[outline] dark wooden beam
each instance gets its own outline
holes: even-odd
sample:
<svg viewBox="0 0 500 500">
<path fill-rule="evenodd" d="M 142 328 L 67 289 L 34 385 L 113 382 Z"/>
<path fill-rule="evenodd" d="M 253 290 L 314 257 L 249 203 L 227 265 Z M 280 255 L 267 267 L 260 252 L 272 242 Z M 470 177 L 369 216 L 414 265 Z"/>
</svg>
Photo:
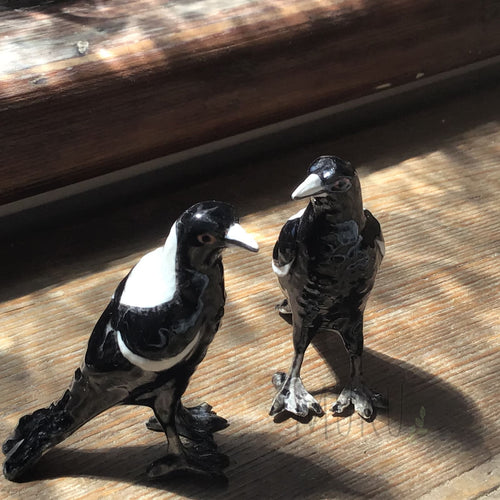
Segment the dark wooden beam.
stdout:
<svg viewBox="0 0 500 500">
<path fill-rule="evenodd" d="M 0 4 L 0 205 L 185 149 L 430 76 L 500 54 L 500 7 L 495 0 L 472 2 L 465 0 L 344 0 L 265 0 L 173 1 L 145 0 L 67 1 L 34 5 L 9 0 Z"/>
</svg>

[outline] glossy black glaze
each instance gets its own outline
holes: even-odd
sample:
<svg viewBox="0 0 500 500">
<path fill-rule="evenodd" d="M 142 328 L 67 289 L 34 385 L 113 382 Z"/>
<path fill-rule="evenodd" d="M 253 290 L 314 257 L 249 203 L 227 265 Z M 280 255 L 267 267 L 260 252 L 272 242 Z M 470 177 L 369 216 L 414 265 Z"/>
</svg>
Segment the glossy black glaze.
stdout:
<svg viewBox="0 0 500 500">
<path fill-rule="evenodd" d="M 321 406 L 305 389 L 300 378 L 300 371 L 304 354 L 314 335 L 320 331 L 337 331 L 341 335 L 351 360 L 351 384 L 343 390 L 332 410 L 340 414 L 351 402 L 364 418 L 372 418 L 374 406 L 384 406 L 382 398 L 365 387 L 362 380 L 361 357 L 363 346 L 363 313 L 383 255 L 383 237 L 379 223 L 369 211 L 363 209 L 360 182 L 355 169 L 347 162 L 333 156 L 324 156 L 315 160 L 309 168 L 309 176 L 292 196 L 298 198 L 312 196 L 303 214 L 286 222 L 282 229 L 273 253 L 273 266 L 286 299 L 278 308 L 280 313 L 292 315 L 295 354 L 289 374 L 277 373 L 272 380 L 278 390 L 269 414 L 275 415 L 285 410 L 304 418 L 312 413 L 319 416 L 323 414 Z"/>
<path fill-rule="evenodd" d="M 194 472 L 207 474 L 211 477 L 223 477 L 222 468 L 228 464 L 227 458 L 218 452 L 212 433 L 229 425 L 223 418 L 217 416 L 206 403 L 194 408 L 184 408 L 180 400 L 196 367 L 202 360 L 218 328 L 224 312 L 225 294 L 221 253 L 227 244 L 228 229 L 238 222 L 232 206 L 219 202 L 202 202 L 191 207 L 175 223 L 176 238 L 175 269 L 175 293 L 171 299 L 154 307 L 135 307 L 121 302 L 125 287 L 133 271 L 119 284 L 111 301 L 96 324 L 90 338 L 82 367 L 76 370 L 71 386 L 57 403 L 21 418 L 13 434 L 2 446 L 6 457 L 3 471 L 6 478 L 15 481 L 20 479 L 39 459 L 45 451 L 62 441 L 95 416 L 112 406 L 120 404 L 143 405 L 153 408 L 155 417 L 147 423 L 149 429 L 165 431 L 168 442 L 168 455 L 151 465 L 148 471 L 150 477 L 164 476 L 176 472 Z M 179 359 L 170 367 L 161 371 L 145 369 L 126 359 L 118 341 L 120 335 L 127 349 L 147 362 L 170 362 L 176 355 Z M 234 240 L 230 242 L 255 251 L 256 245 Z"/>
</svg>

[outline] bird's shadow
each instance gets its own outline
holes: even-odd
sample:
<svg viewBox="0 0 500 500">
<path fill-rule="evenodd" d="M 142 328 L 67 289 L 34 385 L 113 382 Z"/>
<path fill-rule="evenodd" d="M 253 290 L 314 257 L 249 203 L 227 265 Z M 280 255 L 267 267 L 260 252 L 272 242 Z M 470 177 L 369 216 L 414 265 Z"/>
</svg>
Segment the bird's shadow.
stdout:
<svg viewBox="0 0 500 500">
<path fill-rule="evenodd" d="M 227 498 L 233 488 L 238 489 L 242 484 L 246 484 L 253 497 L 274 498 L 281 496 L 298 497 L 308 495 L 322 497 L 336 493 L 351 497 L 365 496 L 377 491 L 385 491 L 388 499 L 393 497 L 388 492 L 388 484 L 384 479 L 356 472 L 346 468 L 340 464 L 331 464 L 326 468 L 308 458 L 278 450 L 271 444 L 267 434 L 260 432 L 246 432 L 233 435 L 228 434 L 218 438 L 222 453 L 229 447 L 231 464 L 227 470 L 228 482 L 218 481 L 196 476 L 180 476 L 162 480 L 150 480 L 145 473 L 147 465 L 165 454 L 166 448 L 165 444 L 157 444 L 150 446 L 139 445 L 88 451 L 59 447 L 52 450 L 34 467 L 28 481 L 53 479 L 63 477 L 89 477 L 113 479 L 122 482 L 128 482 L 175 493 L 188 498 Z M 300 481 L 295 480 L 300 470 Z"/>
<path fill-rule="evenodd" d="M 427 372 L 413 365 L 370 350 L 366 348 L 363 355 L 364 378 L 367 385 L 387 398 L 389 404 L 388 409 L 380 410 L 380 420 L 385 420 L 390 427 L 389 431 L 393 436 L 406 435 L 410 437 L 416 431 L 420 437 L 446 441 L 451 440 L 459 444 L 464 450 L 477 449 L 486 450 L 484 432 L 479 411 L 471 397 L 460 391 L 438 376 Z M 316 397 L 320 399 L 326 412 L 328 407 L 325 402 L 330 403 L 330 407 L 349 380 L 347 354 L 339 337 L 335 334 L 325 334 L 316 336 L 312 344 L 340 382 L 334 385 L 310 392 Z M 341 416 L 349 416 L 348 412 Z"/>
<path fill-rule="evenodd" d="M 371 389 L 382 394 L 389 404 L 387 409 L 376 410 L 368 422 L 375 422 L 375 427 L 380 426 L 377 420 L 377 414 L 388 423 L 390 435 L 411 435 L 417 432 L 419 436 L 434 439 L 438 436 L 442 440 L 452 439 L 465 449 L 486 449 L 484 436 L 485 432 L 478 409 L 472 398 L 441 378 L 414 365 L 365 348 L 363 354 L 364 380 Z M 337 397 L 349 381 L 349 367 L 348 356 L 340 336 L 333 332 L 322 332 L 312 339 L 313 346 L 334 374 L 338 383 L 309 392 L 319 401 L 325 412 L 329 412 Z M 310 413 L 304 417 L 300 417 L 285 411 L 274 416 L 274 422 L 279 424 L 291 418 L 302 424 L 308 424 L 316 417 Z M 351 404 L 339 417 L 344 418 L 350 417 L 355 413 Z M 285 322 L 292 326 L 292 315 L 278 313 Z M 356 413 L 353 418 L 359 418 Z"/>
</svg>

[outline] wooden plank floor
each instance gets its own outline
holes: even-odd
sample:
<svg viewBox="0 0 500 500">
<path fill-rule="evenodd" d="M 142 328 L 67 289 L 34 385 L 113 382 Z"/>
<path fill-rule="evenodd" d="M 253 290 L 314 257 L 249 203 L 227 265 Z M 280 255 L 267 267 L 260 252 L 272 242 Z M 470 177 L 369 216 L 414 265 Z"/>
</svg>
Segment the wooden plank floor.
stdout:
<svg viewBox="0 0 500 500">
<path fill-rule="evenodd" d="M 143 475 L 147 464 L 164 454 L 163 437 L 144 428 L 149 411 L 126 406 L 106 412 L 42 458 L 31 481 L 19 485 L 0 479 L 1 498 L 95 499 L 100 498 L 383 498 L 475 498 L 492 493 L 500 484 L 498 453 L 500 449 L 498 380 L 499 366 L 499 304 L 500 182 L 500 93 L 498 87 L 454 100 L 348 136 L 310 144 L 235 168 L 234 173 L 189 187 L 161 191 L 145 200 L 124 201 L 101 213 L 51 229 L 30 231 L 4 241 L 1 251 L 2 283 L 0 309 L 0 435 L 3 441 L 21 416 L 58 398 L 81 359 L 89 332 L 119 280 L 144 252 L 158 245 L 180 210 L 201 199 L 218 198 L 235 203 L 243 216 L 242 223 L 259 241 L 262 249 L 256 256 L 239 249 L 226 251 L 225 260 L 228 302 L 223 325 L 186 393 L 185 403 L 194 404 L 207 400 L 231 425 L 216 436 L 221 449 L 231 457 L 227 488 L 196 482 L 148 482 Z M 366 205 L 378 216 L 385 233 L 388 251 L 366 313 L 365 372 L 372 387 L 389 395 L 390 409 L 368 424 L 355 415 L 341 418 L 328 414 L 305 425 L 290 420 L 277 424 L 267 415 L 274 392 L 270 381 L 274 371 L 288 369 L 292 351 L 290 328 L 273 310 L 281 295 L 270 269 L 271 250 L 282 223 L 304 203 L 288 201 L 292 189 L 304 176 L 307 163 L 320 153 L 336 153 L 359 164 Z M 347 357 L 337 337 L 323 337 L 308 351 L 303 373 L 305 384 L 328 410 L 347 378 Z M 425 411 L 421 429 L 414 420 Z"/>
</svg>

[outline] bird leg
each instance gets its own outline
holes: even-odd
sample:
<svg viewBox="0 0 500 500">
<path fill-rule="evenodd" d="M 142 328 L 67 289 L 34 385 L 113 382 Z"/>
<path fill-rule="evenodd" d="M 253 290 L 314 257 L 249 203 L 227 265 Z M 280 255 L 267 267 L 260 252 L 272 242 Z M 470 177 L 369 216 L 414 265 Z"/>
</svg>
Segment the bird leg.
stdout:
<svg viewBox="0 0 500 500">
<path fill-rule="evenodd" d="M 197 406 L 188 408 L 184 406 L 179 401 L 175 417 L 176 428 L 179 435 L 187 438 L 192 441 L 213 441 L 213 433 L 226 428 L 229 424 L 226 419 L 220 417 L 214 412 L 209 404 L 203 403 Z M 147 428 L 154 431 L 161 432 L 164 430 L 162 426 L 155 416 L 152 416 L 146 424 Z"/>
<path fill-rule="evenodd" d="M 149 467 L 147 473 L 150 478 L 162 477 L 185 473 L 199 475 L 215 479 L 225 479 L 223 470 L 229 463 L 227 456 L 216 451 L 217 447 L 211 434 L 207 430 L 201 439 L 196 428 L 191 429 L 185 433 L 192 435 L 186 436 L 183 443 L 180 438 L 176 423 L 179 419 L 176 415 L 180 405 L 174 386 L 163 389 L 156 399 L 154 405 L 154 409 L 156 420 L 154 424 L 160 424 L 167 438 L 168 444 L 168 454 L 152 463 Z M 187 414 L 194 415 L 182 406 L 187 413 L 180 409 L 181 419 Z M 184 423 L 189 428 L 188 418 Z M 195 436 L 197 438 L 192 440 L 191 436 Z"/>
<path fill-rule="evenodd" d="M 320 405 L 316 400 L 305 388 L 300 377 L 300 371 L 303 360 L 305 349 L 301 352 L 297 352 L 297 348 L 294 356 L 291 369 L 288 376 L 281 372 L 276 373 L 273 377 L 273 383 L 276 389 L 279 391 L 275 397 L 269 414 L 273 416 L 283 411 L 287 411 L 301 417 L 307 417 L 310 413 L 321 417 L 324 413 Z"/>
<path fill-rule="evenodd" d="M 362 371 L 361 354 L 351 354 L 350 358 L 351 372 L 351 381 L 349 386 L 343 389 L 336 402 L 332 407 L 333 414 L 340 414 L 352 403 L 356 412 L 365 419 L 370 420 L 374 414 L 374 408 L 387 408 L 387 402 L 382 395 L 371 390 L 364 384 L 362 377 Z"/>
</svg>

